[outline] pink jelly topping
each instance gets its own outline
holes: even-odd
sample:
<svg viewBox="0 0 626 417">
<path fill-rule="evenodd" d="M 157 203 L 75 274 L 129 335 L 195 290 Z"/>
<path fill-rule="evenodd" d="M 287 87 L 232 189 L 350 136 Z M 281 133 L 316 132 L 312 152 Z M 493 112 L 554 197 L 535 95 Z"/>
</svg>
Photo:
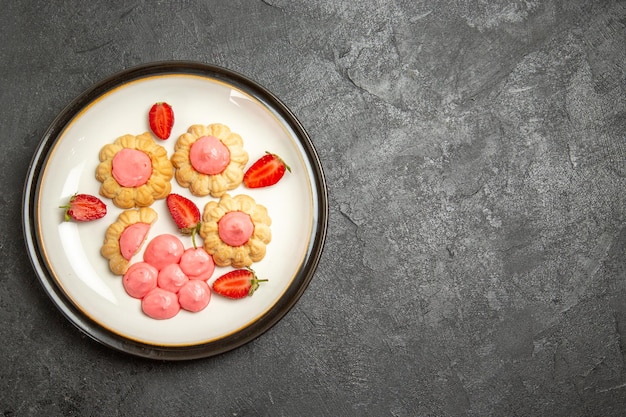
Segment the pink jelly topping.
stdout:
<svg viewBox="0 0 626 417">
<path fill-rule="evenodd" d="M 148 243 L 144 253 L 144 261 L 150 264 L 159 270 L 168 265 L 178 263 L 184 252 L 184 247 L 182 242 L 176 236 L 169 234 L 164 234 L 157 236 Z"/>
<path fill-rule="evenodd" d="M 209 175 L 215 175 L 223 172 L 230 162 L 230 150 L 218 138 L 211 136 L 203 136 L 193 143 L 190 149 L 189 159 L 194 169 L 201 173 Z"/>
<path fill-rule="evenodd" d="M 141 299 L 150 291 L 157 287 L 157 278 L 158 272 L 156 268 L 144 262 L 141 262 L 131 265 L 123 277 L 123 285 L 127 293 L 132 297 Z"/>
<path fill-rule="evenodd" d="M 203 248 L 190 248 L 185 251 L 180 260 L 179 264 L 183 273 L 191 279 L 208 280 L 213 274 L 215 267 L 213 259 Z"/>
<path fill-rule="evenodd" d="M 197 312 L 203 310 L 209 303 L 211 296 L 211 292 L 207 283 L 202 280 L 189 280 L 180 290 L 178 294 L 180 306 L 184 309 L 191 312 Z"/>
<path fill-rule="evenodd" d="M 120 251 L 124 259 L 129 260 L 137 253 L 145 238 L 150 228 L 150 224 L 140 222 L 127 226 L 120 235 L 119 243 Z"/>
<path fill-rule="evenodd" d="M 180 310 L 180 305 L 176 294 L 166 290 L 157 287 L 152 290 L 143 298 L 141 303 L 142 311 L 151 318 L 158 319 L 168 319 L 174 317 Z"/>
<path fill-rule="evenodd" d="M 119 184 L 124 187 L 137 187 L 146 183 L 152 174 L 152 164 L 148 155 L 141 151 L 134 149 L 124 148 L 118 152 L 113 158 L 112 163 L 112 175 Z"/>
<path fill-rule="evenodd" d="M 158 287 L 174 293 L 178 293 L 179 289 L 190 280 L 181 269 L 178 264 L 171 264 L 164 267 L 160 270 L 158 274 L 157 281 Z"/>
<path fill-rule="evenodd" d="M 246 243 L 250 238 L 254 230 L 254 225 L 249 215 L 240 211 L 232 211 L 225 214 L 218 222 L 218 231 L 220 239 L 225 243 L 231 246 L 240 246 Z"/>
</svg>

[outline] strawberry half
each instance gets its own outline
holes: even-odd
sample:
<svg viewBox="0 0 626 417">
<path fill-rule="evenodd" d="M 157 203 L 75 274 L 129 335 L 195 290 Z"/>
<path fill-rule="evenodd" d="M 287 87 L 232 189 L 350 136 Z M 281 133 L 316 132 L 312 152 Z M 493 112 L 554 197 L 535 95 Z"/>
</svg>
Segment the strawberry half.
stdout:
<svg viewBox="0 0 626 417">
<path fill-rule="evenodd" d="M 151 108 L 149 112 L 149 126 L 153 133 L 159 138 L 163 140 L 168 139 L 171 133 L 174 122 L 174 114 L 171 106 L 165 102 L 156 102 Z"/>
<path fill-rule="evenodd" d="M 170 193 L 167 198 L 166 202 L 170 213 L 180 232 L 186 235 L 191 235 L 194 248 L 196 248 L 195 235 L 199 230 L 201 225 L 200 211 L 194 202 L 178 194 Z"/>
<path fill-rule="evenodd" d="M 291 172 L 291 168 L 277 155 L 266 152 L 266 154 L 258 160 L 248 169 L 244 175 L 243 180 L 244 185 L 249 188 L 258 188 L 270 186 L 276 184 L 284 175 L 286 170 L 287 171 Z"/>
<path fill-rule="evenodd" d="M 248 268 L 249 269 L 239 269 L 231 271 L 219 277 L 213 284 L 213 291 L 218 294 L 233 299 L 239 299 L 248 296 L 252 296 L 254 292 L 258 289 L 260 282 L 267 282 L 267 279 L 258 279 L 253 270 Z"/>
<path fill-rule="evenodd" d="M 75 194 L 69 200 L 68 204 L 59 207 L 65 209 L 64 220 L 69 221 L 72 219 L 79 222 L 85 222 L 99 219 L 105 216 L 107 212 L 106 205 L 98 198 L 94 196 L 86 194 Z"/>
</svg>

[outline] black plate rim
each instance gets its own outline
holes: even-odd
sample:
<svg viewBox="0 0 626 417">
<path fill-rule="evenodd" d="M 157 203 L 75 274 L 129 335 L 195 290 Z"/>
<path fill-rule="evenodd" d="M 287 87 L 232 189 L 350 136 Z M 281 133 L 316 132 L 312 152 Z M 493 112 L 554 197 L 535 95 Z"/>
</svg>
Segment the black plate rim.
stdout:
<svg viewBox="0 0 626 417">
<path fill-rule="evenodd" d="M 23 192 L 22 226 L 28 254 L 37 277 L 51 301 L 70 322 L 83 333 L 99 343 L 115 350 L 143 358 L 174 361 L 198 359 L 218 355 L 237 348 L 259 337 L 283 318 L 293 307 L 305 291 L 313 277 L 320 260 L 327 234 L 329 209 L 326 181 L 319 156 L 307 132 L 289 108 L 271 92 L 253 80 L 235 71 L 211 64 L 192 61 L 160 61 L 135 66 L 118 72 L 98 82 L 77 97 L 59 113 L 43 134 L 29 165 Z M 312 233 L 313 238 L 309 243 L 303 265 L 282 297 L 263 315 L 244 329 L 211 342 L 184 346 L 158 346 L 127 339 L 104 328 L 89 318 L 72 303 L 57 284 L 42 254 L 42 248 L 37 238 L 36 209 L 42 170 L 46 164 L 49 151 L 78 112 L 103 94 L 127 82 L 151 76 L 165 74 L 189 74 L 210 77 L 243 89 L 264 104 L 295 132 L 314 173 L 313 183 L 314 193 L 314 223 Z"/>
</svg>

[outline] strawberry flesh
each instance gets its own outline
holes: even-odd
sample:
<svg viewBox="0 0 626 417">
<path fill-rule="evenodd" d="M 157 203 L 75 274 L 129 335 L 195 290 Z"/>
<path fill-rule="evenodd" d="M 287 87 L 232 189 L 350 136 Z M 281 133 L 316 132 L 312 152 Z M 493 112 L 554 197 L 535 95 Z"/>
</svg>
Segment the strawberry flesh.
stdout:
<svg viewBox="0 0 626 417">
<path fill-rule="evenodd" d="M 181 195 L 172 193 L 168 195 L 166 202 L 170 213 L 180 232 L 186 235 L 191 235 L 194 246 L 196 248 L 195 235 L 198 231 L 200 227 L 200 211 L 194 202 Z"/>
<path fill-rule="evenodd" d="M 59 207 L 65 209 L 64 220 L 67 221 L 74 220 L 78 222 L 86 222 L 99 219 L 105 216 L 107 212 L 106 205 L 98 198 L 94 196 L 86 194 L 74 194 L 66 205 Z"/>
<path fill-rule="evenodd" d="M 243 182 L 246 187 L 251 188 L 258 188 L 270 186 L 276 184 L 284 175 L 286 171 L 291 171 L 290 167 L 277 155 L 268 152 L 258 160 L 248 169 L 244 175 Z"/>
<path fill-rule="evenodd" d="M 163 140 L 168 139 L 171 133 L 174 122 L 174 114 L 171 106 L 165 102 L 156 102 L 151 108 L 149 112 L 149 126 L 153 133 L 159 138 Z"/>
<path fill-rule="evenodd" d="M 252 296 L 254 292 L 258 289 L 260 282 L 267 282 L 266 278 L 262 280 L 257 278 L 255 273 L 250 269 L 237 269 L 227 273 L 218 278 L 213 284 L 213 291 L 218 294 L 228 298 L 237 299 L 243 298 L 247 296 Z"/>
</svg>

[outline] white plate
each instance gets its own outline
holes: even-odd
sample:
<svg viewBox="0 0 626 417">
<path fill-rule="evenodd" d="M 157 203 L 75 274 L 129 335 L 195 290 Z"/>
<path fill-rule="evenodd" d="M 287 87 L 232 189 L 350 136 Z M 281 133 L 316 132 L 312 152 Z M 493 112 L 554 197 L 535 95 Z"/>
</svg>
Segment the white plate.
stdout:
<svg viewBox="0 0 626 417">
<path fill-rule="evenodd" d="M 81 330 L 103 344 L 135 355 L 163 359 L 189 359 L 214 355 L 239 346 L 260 335 L 284 316 L 305 290 L 312 277 L 322 251 L 327 225 L 327 191 L 320 162 L 308 136 L 291 112 L 272 94 L 254 82 L 234 72 L 205 64 L 186 62 L 163 62 L 136 67 L 108 78 L 81 95 L 60 114 L 43 137 L 31 164 L 24 192 L 24 232 L 32 263 L 45 290 L 60 310 Z M 108 199 L 101 197 L 109 211 L 104 218 L 88 223 L 64 222 L 62 206 L 75 193 L 98 194 L 100 184 L 95 177 L 99 149 L 125 134 L 140 134 L 149 130 L 147 116 L 149 108 L 157 101 L 167 101 L 174 108 L 175 120 L 171 138 L 164 141 L 156 140 L 172 155 L 176 138 L 192 124 L 224 123 L 241 136 L 250 160 L 247 167 L 267 151 L 280 155 L 293 169 L 278 184 L 262 189 L 249 190 L 242 185 L 231 191 L 230 195 L 247 194 L 266 207 L 272 220 L 272 241 L 268 244 L 265 258 L 252 266 L 259 277 L 268 279 L 252 297 L 234 301 L 213 295 L 208 307 L 197 314 L 183 311 L 170 320 L 154 320 L 141 313 L 140 301 L 127 295 L 120 278 L 110 272 L 107 261 L 99 254 L 105 232 L 121 211 Z M 192 246 L 191 239 L 178 233 L 163 199 L 151 205 L 160 216 L 149 232 L 148 239 L 163 233 L 177 234 L 188 248 Z M 201 211 L 206 203 L 217 198 L 193 196 L 172 179 L 172 191 L 194 200 Z M 210 282 L 232 268 L 216 268 Z M 141 260 L 142 251 L 132 261 Z"/>
</svg>

